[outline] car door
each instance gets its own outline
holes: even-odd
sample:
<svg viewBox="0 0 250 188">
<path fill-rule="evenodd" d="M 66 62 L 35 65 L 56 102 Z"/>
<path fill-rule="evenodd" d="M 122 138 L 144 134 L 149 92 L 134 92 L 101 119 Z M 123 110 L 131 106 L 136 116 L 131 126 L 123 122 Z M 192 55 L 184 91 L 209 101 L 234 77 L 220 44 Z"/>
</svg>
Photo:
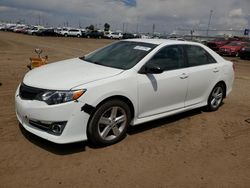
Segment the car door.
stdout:
<svg viewBox="0 0 250 188">
<path fill-rule="evenodd" d="M 216 62 L 216 61 L 206 50 L 199 46 L 191 45 L 186 45 L 185 48 L 186 53 L 187 57 L 189 77 L 188 87 L 188 91 L 186 99 L 185 106 L 189 106 L 201 103 L 207 101 L 208 96 L 210 93 L 212 89 L 219 80 L 221 68 L 220 64 Z"/>
<path fill-rule="evenodd" d="M 188 75 L 186 71 L 184 51 L 182 46 L 175 45 L 164 47 L 154 55 L 152 59 L 143 66 L 146 66 L 150 65 L 157 66 L 164 71 L 160 74 L 142 74 L 138 73 L 138 97 L 139 113 L 138 117 L 141 118 L 174 110 L 179 109 L 184 107 L 184 103 L 187 91 Z"/>
</svg>

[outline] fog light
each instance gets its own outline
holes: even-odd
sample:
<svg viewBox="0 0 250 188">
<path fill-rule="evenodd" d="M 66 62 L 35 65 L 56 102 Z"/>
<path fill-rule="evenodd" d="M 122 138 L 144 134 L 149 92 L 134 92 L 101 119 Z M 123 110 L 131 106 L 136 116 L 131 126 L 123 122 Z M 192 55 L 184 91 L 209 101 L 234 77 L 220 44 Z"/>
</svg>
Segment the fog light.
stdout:
<svg viewBox="0 0 250 188">
<path fill-rule="evenodd" d="M 58 124 L 54 124 L 53 126 L 52 124 L 52 132 L 56 134 L 60 134 L 62 130 L 61 127 L 62 126 Z"/>
<path fill-rule="evenodd" d="M 54 123 L 52 124 L 50 129 L 51 133 L 58 136 L 62 134 L 63 131 L 66 124 L 66 122 L 61 122 L 63 123 L 56 122 L 58 123 Z"/>
</svg>

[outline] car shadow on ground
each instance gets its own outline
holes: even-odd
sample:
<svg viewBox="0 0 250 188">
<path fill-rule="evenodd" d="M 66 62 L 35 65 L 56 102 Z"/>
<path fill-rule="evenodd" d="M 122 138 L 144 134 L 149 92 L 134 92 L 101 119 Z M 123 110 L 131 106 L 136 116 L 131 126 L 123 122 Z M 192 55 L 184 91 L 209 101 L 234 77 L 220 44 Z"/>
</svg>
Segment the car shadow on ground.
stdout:
<svg viewBox="0 0 250 188">
<path fill-rule="evenodd" d="M 196 109 L 181 113 L 167 117 L 166 117 L 156 120 L 144 123 L 140 125 L 136 126 L 130 126 L 127 132 L 130 135 L 138 134 L 138 133 L 150 130 L 156 128 L 164 126 L 168 126 L 172 123 L 173 123 L 182 119 L 189 118 L 196 115 L 203 113 L 201 112 L 206 112 L 203 110 L 205 109 L 200 108 Z"/>
<path fill-rule="evenodd" d="M 86 141 L 84 142 L 80 142 L 69 144 L 56 144 L 49 141 L 43 139 L 27 131 L 23 128 L 21 124 L 19 124 L 19 127 L 22 133 L 26 139 L 27 139 L 35 145 L 41 148 L 57 155 L 68 155 L 81 152 L 84 152 L 86 147 L 92 148 L 93 149 L 97 149 L 102 147 L 97 147 Z M 137 134 L 156 128 L 168 125 L 182 119 L 189 118 L 196 115 L 206 112 L 203 108 L 199 108 L 190 111 L 167 117 L 152 121 L 136 126 L 130 126 L 127 132 L 129 136 L 130 135 L 133 135 Z"/>
<path fill-rule="evenodd" d="M 81 152 L 84 152 L 87 145 L 85 142 L 80 142 L 69 144 L 56 144 L 41 138 L 25 130 L 19 122 L 19 128 L 25 138 L 35 145 L 41 148 L 57 155 L 68 155 Z"/>
</svg>

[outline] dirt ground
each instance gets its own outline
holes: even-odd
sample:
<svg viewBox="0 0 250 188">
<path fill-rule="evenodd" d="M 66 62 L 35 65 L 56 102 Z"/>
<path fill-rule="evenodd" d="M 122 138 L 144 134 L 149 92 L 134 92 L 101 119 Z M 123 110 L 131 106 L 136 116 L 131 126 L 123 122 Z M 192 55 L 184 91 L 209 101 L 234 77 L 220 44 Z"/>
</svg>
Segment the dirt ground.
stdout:
<svg viewBox="0 0 250 188">
<path fill-rule="evenodd" d="M 36 47 L 42 48 L 49 57 L 50 62 L 79 56 L 111 42 L 107 40 L 64 38 L 36 37 L 10 33 L 0 32 L 0 157 L 0 187 L 87 187 L 150 187 L 186 187 L 249 187 L 250 183 L 250 125 L 245 120 L 250 118 L 250 61 L 243 61 L 233 58 L 236 68 L 236 77 L 233 91 L 218 111 L 211 113 L 198 109 L 186 113 L 140 125 L 130 129 L 126 139 L 115 145 L 104 148 L 93 148 L 88 142 L 65 145 L 57 145 L 43 140 L 21 129 L 15 115 L 14 94 L 17 87 L 27 70 L 26 66 L 31 56 L 35 56 L 34 51 Z"/>
</svg>

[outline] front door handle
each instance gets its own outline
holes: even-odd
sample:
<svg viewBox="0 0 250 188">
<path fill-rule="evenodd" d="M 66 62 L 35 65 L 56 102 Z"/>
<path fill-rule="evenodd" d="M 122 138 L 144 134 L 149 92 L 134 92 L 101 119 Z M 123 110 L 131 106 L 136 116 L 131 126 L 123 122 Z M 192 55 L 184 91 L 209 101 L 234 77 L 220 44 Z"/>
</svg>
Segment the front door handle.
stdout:
<svg viewBox="0 0 250 188">
<path fill-rule="evenodd" d="M 182 73 L 184 74 L 181 74 L 180 78 L 183 79 L 185 79 L 189 77 L 186 73 Z"/>
</svg>

